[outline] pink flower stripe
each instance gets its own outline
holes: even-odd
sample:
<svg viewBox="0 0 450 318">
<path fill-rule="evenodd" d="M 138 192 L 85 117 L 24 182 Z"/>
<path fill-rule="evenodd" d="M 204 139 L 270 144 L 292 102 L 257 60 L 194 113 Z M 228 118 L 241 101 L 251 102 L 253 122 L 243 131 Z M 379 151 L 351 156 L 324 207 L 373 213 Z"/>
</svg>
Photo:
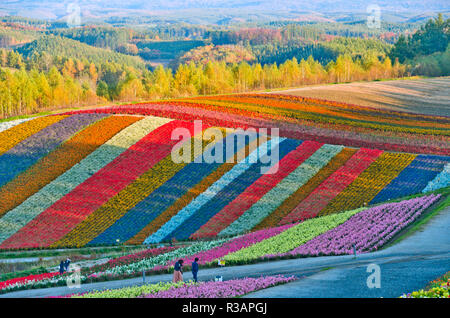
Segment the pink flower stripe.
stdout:
<svg viewBox="0 0 450 318">
<path fill-rule="evenodd" d="M 220 232 L 227 227 L 237 219 L 255 203 L 259 200 L 269 191 L 279 183 L 322 146 L 323 144 L 312 141 L 305 141 L 283 158 L 279 163 L 278 171 L 273 174 L 267 174 L 263 175 L 254 183 L 206 223 L 195 233 L 190 237 L 193 239 L 216 236 Z"/>
<path fill-rule="evenodd" d="M 366 169 L 371 165 L 382 152 L 381 150 L 360 148 L 347 162 L 324 181 L 305 199 L 292 211 L 280 221 L 279 225 L 315 217 L 318 213 L 328 205 L 330 201 L 334 198 L 350 184 Z"/>
<path fill-rule="evenodd" d="M 48 246 L 62 238 L 92 213 L 117 194 L 141 175 L 165 157 L 170 154 L 173 146 L 177 141 L 170 138 L 173 129 L 180 127 L 188 128 L 193 134 L 193 123 L 177 121 L 172 121 L 154 130 L 92 176 L 34 219 L 32 238 L 42 246 Z"/>
</svg>

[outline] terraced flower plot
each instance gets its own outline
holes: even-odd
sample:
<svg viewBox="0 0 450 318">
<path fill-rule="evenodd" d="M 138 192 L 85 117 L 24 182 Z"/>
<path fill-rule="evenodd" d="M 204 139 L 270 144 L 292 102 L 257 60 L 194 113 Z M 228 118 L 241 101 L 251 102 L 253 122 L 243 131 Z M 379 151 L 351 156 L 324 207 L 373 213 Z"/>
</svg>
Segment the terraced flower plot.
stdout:
<svg viewBox="0 0 450 318">
<path fill-rule="evenodd" d="M 231 237 L 268 228 L 287 226 L 310 219 L 319 222 L 314 237 L 344 222 L 361 208 L 398 198 L 444 188 L 449 185 L 450 145 L 450 119 L 446 117 L 410 114 L 313 99 L 266 94 L 207 97 L 174 101 L 99 108 L 0 124 L 0 249 L 52 247 L 79 247 L 89 245 L 111 245 L 120 242 L 136 244 L 207 238 L 216 239 L 219 247 Z M 192 137 L 184 142 L 191 161 L 176 163 L 170 154 L 180 140 L 172 137 L 173 132 L 182 128 Z M 239 143 L 237 137 L 244 134 L 239 128 L 280 128 L 280 137 L 260 133 Z M 198 159 L 217 152 L 226 153 L 227 162 L 208 162 Z M 211 138 L 205 134 L 210 127 L 220 127 L 224 133 L 222 137 Z M 319 217 L 337 218 L 322 229 Z M 193 121 L 203 119 L 203 128 L 199 132 Z M 274 173 L 262 175 L 261 168 L 272 169 Z M 288 252 L 297 246 L 290 247 L 277 252 Z M 231 152 L 226 147 L 233 144 Z M 277 152 L 278 158 L 270 157 Z"/>
</svg>

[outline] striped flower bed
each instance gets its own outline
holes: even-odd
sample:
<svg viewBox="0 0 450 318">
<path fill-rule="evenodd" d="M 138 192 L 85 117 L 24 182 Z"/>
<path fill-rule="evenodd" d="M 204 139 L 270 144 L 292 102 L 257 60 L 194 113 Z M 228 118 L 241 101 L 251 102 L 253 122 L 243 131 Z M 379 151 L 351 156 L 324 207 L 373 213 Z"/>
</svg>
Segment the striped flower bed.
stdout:
<svg viewBox="0 0 450 318">
<path fill-rule="evenodd" d="M 298 206 L 294 209 L 285 217 L 281 220 L 280 224 L 286 224 L 298 220 L 302 220 L 314 217 L 332 201 L 335 197 L 352 183 L 364 170 L 368 168 L 381 153 L 379 150 L 372 150 L 363 148 L 354 154 L 348 161 L 321 184 L 304 200 L 300 202 Z"/>
<path fill-rule="evenodd" d="M 223 259 L 232 263 L 244 263 L 256 260 L 266 255 L 268 255 L 287 252 L 303 244 L 317 236 L 326 232 L 345 222 L 352 216 L 363 209 L 358 209 L 356 210 L 348 211 L 337 214 L 329 215 L 307 220 L 292 227 L 284 231 L 278 235 L 267 239 L 243 249 L 237 251 L 227 255 Z"/>
<path fill-rule="evenodd" d="M 170 140 L 170 136 L 174 128 L 181 127 L 188 129 L 193 134 L 194 125 L 192 123 L 173 121 L 156 129 L 146 136 L 116 159 L 93 176 L 64 198 L 76 197 L 72 201 L 64 202 L 66 210 L 68 204 L 73 205 L 73 201 L 84 202 L 90 196 L 90 205 L 77 213 L 86 216 L 83 220 L 76 219 L 77 223 L 73 222 L 69 228 L 67 221 L 64 225 L 66 235 L 62 238 L 51 245 L 52 247 L 65 246 L 82 246 L 86 244 L 105 229 L 102 221 L 108 219 L 108 214 L 103 214 L 101 209 L 106 203 L 117 195 L 129 185 L 164 158 L 170 155 L 172 148 L 176 143 L 176 140 Z"/>
<path fill-rule="evenodd" d="M 196 158 L 190 163 L 185 165 L 172 177 L 138 203 L 132 208 L 121 218 L 104 232 L 93 240 L 90 244 L 102 244 L 112 242 L 117 238 L 122 241 L 126 241 L 132 238 L 145 228 L 145 226 L 153 221 L 197 184 L 219 167 L 221 163 L 205 163 L 207 162 L 196 163 Z M 205 154 L 211 151 L 212 146 L 220 146 L 225 154 L 227 139 L 231 139 L 235 145 L 235 149 L 239 149 L 235 138 L 236 134 L 232 133 L 223 140 L 216 140 L 214 144 L 210 144 L 204 151 Z"/>
<path fill-rule="evenodd" d="M 78 133 L 58 147 L 0 189 L 0 215 L 5 213 L 23 202 L 32 195 L 59 176 L 64 173 L 123 129 L 135 122 L 139 118 L 128 116 L 111 116 L 97 122 Z"/>
<path fill-rule="evenodd" d="M 245 295 L 255 291 L 294 281 L 298 278 L 293 277 L 295 276 L 285 277 L 280 275 L 278 276 L 269 276 L 257 278 L 248 278 L 232 280 L 220 282 L 203 282 L 198 284 L 172 287 L 169 289 L 141 296 L 144 298 L 233 298 Z"/>
<path fill-rule="evenodd" d="M 424 193 L 435 190 L 447 187 L 450 185 L 450 163 L 447 163 L 444 168 L 433 180 L 429 182 L 425 188 L 421 191 Z"/>
<path fill-rule="evenodd" d="M 410 150 L 416 147 L 425 152 L 434 147 L 443 155 L 447 148 L 448 118 L 407 114 L 404 122 L 399 112 L 382 112 L 353 105 L 337 104 L 316 100 L 259 94 L 207 98 L 131 105 L 79 111 L 8 123 L 0 123 L 0 202 L 0 249 L 94 246 L 120 243 L 135 244 L 234 235 L 301 221 L 320 215 L 331 214 L 388 200 L 447 187 L 449 183 L 449 157 L 426 154 L 396 153 L 375 149 L 359 148 L 345 148 L 339 144 L 361 145 L 365 141 L 382 149 Z M 254 151 L 268 138 L 256 136 L 235 153 L 226 155 L 235 162 L 174 163 L 170 155 L 177 140 L 171 140 L 176 128 L 187 128 L 192 137 L 194 119 L 204 119 L 203 127 L 274 127 L 279 127 L 281 136 L 269 141 L 272 148 L 280 151 L 279 157 L 272 157 L 270 162 L 240 160 L 258 157 Z M 199 158 L 210 149 L 194 149 L 191 159 Z M 188 121 L 139 116 L 141 113 L 184 119 Z M 263 168 L 270 168 L 270 164 L 277 168 L 274 174 L 263 174 Z M 209 140 L 194 144 L 206 146 Z M 227 147 L 209 147 L 218 151 Z M 390 145 L 381 145 L 383 139 Z"/>
<path fill-rule="evenodd" d="M 214 216 L 196 232 L 190 237 L 194 239 L 216 236 L 220 231 L 224 229 L 237 219 L 254 204 L 260 200 L 265 194 L 273 188 L 307 158 L 315 152 L 322 144 L 305 141 L 279 161 L 277 172 L 263 175 L 218 213 Z"/>
<path fill-rule="evenodd" d="M 222 209 L 261 177 L 261 169 L 266 165 L 261 162 L 265 162 L 264 156 L 260 161 L 252 165 L 242 174 L 218 193 L 212 199 L 199 209 L 185 221 L 172 233 L 166 236 L 166 240 L 173 236 L 179 239 L 186 239 L 196 231 L 220 210 Z M 284 158 L 288 153 L 295 149 L 299 145 L 299 141 L 291 140 L 284 140 L 278 146 L 279 150 L 274 149 L 271 151 L 278 151 L 278 155 L 280 159 Z M 274 168 L 279 163 L 277 159 L 277 162 L 272 162 Z"/>
<path fill-rule="evenodd" d="M 247 158 L 237 164 L 221 178 L 213 184 L 209 188 L 196 198 L 188 205 L 180 211 L 160 228 L 159 230 L 147 238 L 144 242 L 147 243 L 158 243 L 166 238 L 171 239 L 171 234 L 184 222 L 193 216 L 201 208 L 216 197 L 222 190 L 226 188 L 237 178 L 253 166 L 254 170 L 261 167 L 258 163 L 251 164 L 256 161 L 259 149 L 268 147 L 265 143 L 257 149 L 252 152 Z M 270 145 L 270 149 L 275 149 L 283 140 L 276 139 L 278 140 L 270 140 L 266 142 Z M 259 173 L 259 169 L 253 173 L 253 175 L 257 175 Z"/>
<path fill-rule="evenodd" d="M 364 253 L 378 250 L 389 241 L 398 233 L 417 219 L 429 207 L 440 198 L 440 195 L 430 195 L 400 202 L 383 204 L 372 208 L 367 209 L 353 216 L 344 223 L 329 231 L 316 237 L 304 244 L 285 254 L 277 254 L 274 256 L 312 256 L 333 255 L 352 254 L 354 244 L 357 253 Z"/>
<path fill-rule="evenodd" d="M 4 185 L 19 174 L 27 169 L 41 158 L 49 153 L 74 134 L 80 130 L 100 119 L 108 115 L 105 114 L 81 114 L 67 117 L 43 129 L 24 140 L 0 156 L 0 186 Z M 23 124 L 33 123 L 35 121 L 30 121 Z"/>
<path fill-rule="evenodd" d="M 279 183 L 239 218 L 228 227 L 218 234 L 221 235 L 233 235 L 241 233 L 251 229 L 255 226 L 271 213 L 299 188 L 311 178 L 337 154 L 342 150 L 342 146 L 324 145 L 307 159 L 290 174 Z"/>
</svg>

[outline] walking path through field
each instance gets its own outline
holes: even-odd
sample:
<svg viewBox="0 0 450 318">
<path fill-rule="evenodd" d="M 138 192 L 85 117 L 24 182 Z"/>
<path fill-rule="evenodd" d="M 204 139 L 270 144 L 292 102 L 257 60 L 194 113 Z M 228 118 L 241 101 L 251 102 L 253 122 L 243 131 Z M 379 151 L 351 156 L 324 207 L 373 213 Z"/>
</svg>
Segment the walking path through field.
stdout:
<svg viewBox="0 0 450 318">
<path fill-rule="evenodd" d="M 399 243 L 384 250 L 372 253 L 358 255 L 356 259 L 351 255 L 303 258 L 260 263 L 256 264 L 221 268 L 213 268 L 201 270 L 199 274 L 199 280 L 211 280 L 217 275 L 221 275 L 226 280 L 237 278 L 282 274 L 287 275 L 294 275 L 301 278 L 295 282 L 252 293 L 247 297 L 397 297 L 404 293 L 422 288 L 430 281 L 450 270 L 450 213 L 450 207 L 441 211 L 429 221 L 423 229 L 416 232 Z M 80 289 L 71 289 L 63 287 L 21 291 L 0 295 L 0 297 L 44 297 L 64 295 L 74 293 L 139 285 L 143 283 L 142 277 L 138 278 L 81 285 Z M 381 288 L 368 289 L 366 282 L 369 275 L 366 271 L 369 264 L 376 264 L 380 266 L 381 272 Z M 167 275 L 146 276 L 146 283 L 152 283 L 171 280 L 172 275 Z M 191 273 L 184 273 L 184 280 L 191 279 Z"/>
</svg>

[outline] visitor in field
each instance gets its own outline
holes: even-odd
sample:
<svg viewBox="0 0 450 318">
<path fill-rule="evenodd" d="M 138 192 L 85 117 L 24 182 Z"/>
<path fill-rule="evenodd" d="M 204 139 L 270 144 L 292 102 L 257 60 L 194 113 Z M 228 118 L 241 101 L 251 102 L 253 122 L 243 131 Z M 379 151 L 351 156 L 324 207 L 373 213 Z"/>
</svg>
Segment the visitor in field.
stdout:
<svg viewBox="0 0 450 318">
<path fill-rule="evenodd" d="M 194 262 L 192 264 L 192 272 L 193 278 L 195 282 L 198 282 L 197 276 L 199 268 L 198 262 L 199 258 L 195 258 Z"/>
<path fill-rule="evenodd" d="M 174 268 L 173 282 L 176 283 L 180 281 L 183 281 L 182 270 L 183 262 L 185 262 L 181 259 L 175 263 Z"/>
<path fill-rule="evenodd" d="M 70 258 L 67 258 L 64 264 L 65 270 L 65 271 L 69 271 L 70 262 L 71 262 Z"/>
<path fill-rule="evenodd" d="M 59 267 L 59 272 L 61 276 L 64 272 L 65 270 L 65 262 L 63 261 L 61 261 Z"/>
</svg>

